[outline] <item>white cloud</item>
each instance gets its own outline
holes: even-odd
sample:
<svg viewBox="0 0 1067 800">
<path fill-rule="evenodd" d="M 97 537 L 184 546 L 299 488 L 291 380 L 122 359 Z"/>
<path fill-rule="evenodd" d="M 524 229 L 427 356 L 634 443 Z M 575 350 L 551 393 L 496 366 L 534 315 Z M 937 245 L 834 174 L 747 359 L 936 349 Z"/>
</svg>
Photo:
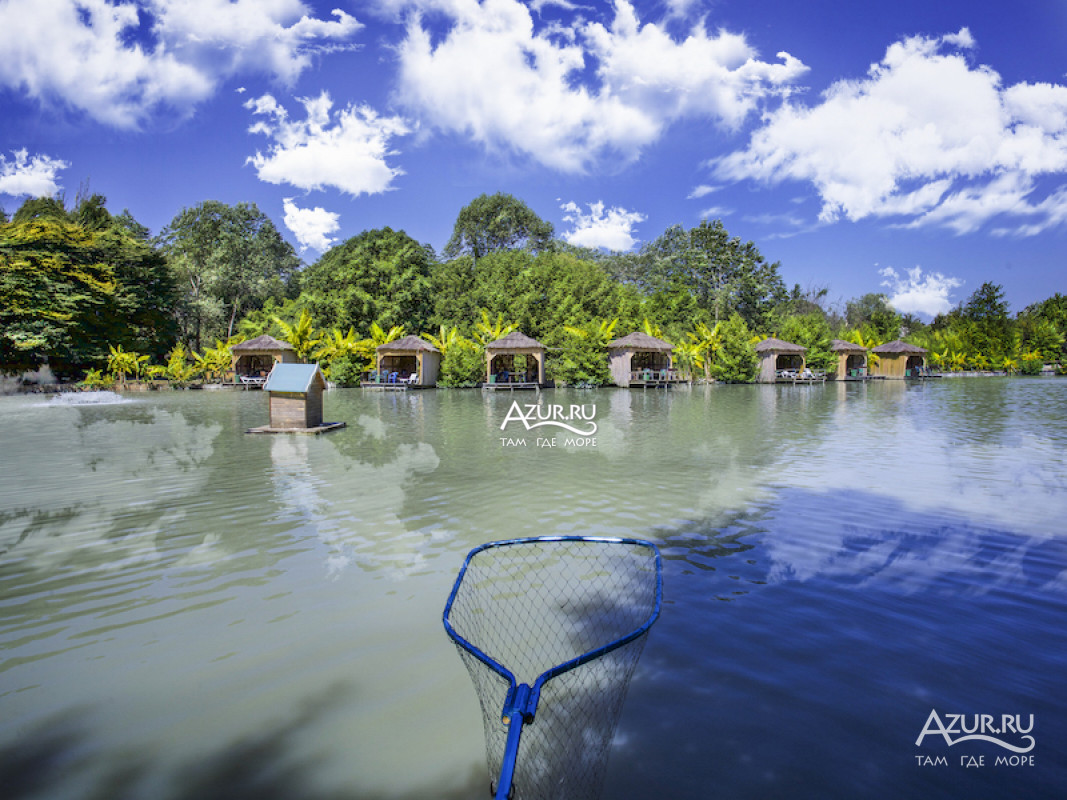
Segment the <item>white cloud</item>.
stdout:
<svg viewBox="0 0 1067 800">
<path fill-rule="evenodd" d="M 296 237 L 302 251 L 310 247 L 320 252 L 329 248 L 336 239 L 328 235 L 339 230 L 339 214 L 328 211 L 321 207 L 301 208 L 294 203 L 292 198 L 285 198 L 283 202 L 284 215 L 283 220 L 285 225 Z"/>
<path fill-rule="evenodd" d="M 26 149 L 12 151 L 13 160 L 9 162 L 4 155 L 0 154 L 0 194 L 14 196 L 28 195 L 33 197 L 52 196 L 59 190 L 57 179 L 58 172 L 69 167 L 70 163 L 44 155 L 36 154 L 30 157 Z"/>
<path fill-rule="evenodd" d="M 335 112 L 329 94 L 323 91 L 317 98 L 300 98 L 307 112 L 306 120 L 290 120 L 287 112 L 270 94 L 246 101 L 245 107 L 264 118 L 250 127 L 250 132 L 267 134 L 275 142 L 266 154 L 258 152 L 247 160 L 256 168 L 259 179 L 274 184 L 288 184 L 308 191 L 332 186 L 354 196 L 379 193 L 390 189 L 394 178 L 404 173 L 386 162 L 386 158 L 397 153 L 389 148 L 391 138 L 409 133 L 408 125 L 400 117 L 382 117 L 369 107 L 348 106 Z"/>
<path fill-rule="evenodd" d="M 564 212 L 563 219 L 574 226 L 573 230 L 562 235 L 564 239 L 573 245 L 592 248 L 605 248 L 615 251 L 626 251 L 632 248 L 637 241 L 633 235 L 633 226 L 645 220 L 645 215 L 618 207 L 606 208 L 601 201 L 587 204 L 590 212 L 584 214 L 578 205 L 572 202 L 563 203 L 560 207 Z"/>
<path fill-rule="evenodd" d="M 340 46 L 363 26 L 345 12 L 334 11 L 334 21 L 311 19 L 302 0 L 153 0 L 109 2 L 105 0 L 8 0 L 0 5 L 0 83 L 40 101 L 72 107 L 103 123 L 122 128 L 136 128 L 163 107 L 183 115 L 214 92 L 221 80 L 239 73 L 264 72 L 290 84 L 309 66 L 315 52 Z"/>
<path fill-rule="evenodd" d="M 687 197 L 687 199 L 698 199 L 719 190 L 722 187 L 718 187 L 706 185 L 699 185 L 693 189 Z"/>
<path fill-rule="evenodd" d="M 703 209 L 698 216 L 702 219 L 720 219 L 732 214 L 733 210 L 724 206 L 713 206 Z"/>
<path fill-rule="evenodd" d="M 934 272 L 924 274 L 920 266 L 908 270 L 906 277 L 900 275 L 890 266 L 878 272 L 884 279 L 881 284 L 889 289 L 889 303 L 897 312 L 922 314 L 932 317 L 950 310 L 954 306 L 949 296 L 952 290 L 962 285 L 962 280 Z"/>
<path fill-rule="evenodd" d="M 721 178 L 762 180 L 772 184 L 791 179 L 813 183 L 822 200 L 821 221 L 872 217 L 905 217 L 912 226 L 941 225 L 962 233 L 976 230 L 998 215 L 1027 215 L 1035 218 L 1026 229 L 1037 232 L 1055 223 L 1055 211 L 1033 197 L 1036 176 L 1067 173 L 1067 87 L 1044 84 L 1017 84 L 1004 89 L 1000 76 L 988 66 L 973 66 L 958 48 L 971 49 L 975 43 L 968 29 L 939 39 L 915 37 L 893 44 L 863 80 L 837 82 L 824 93 L 820 104 L 808 106 L 789 101 L 767 116 L 765 124 L 753 134 L 747 148 L 715 161 L 715 173 Z"/>
<path fill-rule="evenodd" d="M 618 0 L 610 28 L 598 22 L 579 22 L 573 29 L 551 24 L 536 26 L 528 8 L 517 0 L 423 0 L 421 8 L 448 16 L 454 23 L 443 38 L 432 36 L 417 12 L 410 15 L 406 37 L 400 46 L 399 101 L 438 128 L 465 134 L 490 149 L 521 153 L 560 171 L 579 172 L 609 156 L 634 159 L 676 119 L 692 116 L 712 119 L 730 127 L 739 124 L 768 95 L 786 92 L 790 83 L 806 71 L 804 65 L 783 52 L 780 63 L 763 63 L 742 36 L 721 32 L 711 36 L 697 23 L 680 42 L 655 24 L 641 24 L 627 0 Z"/>
</svg>

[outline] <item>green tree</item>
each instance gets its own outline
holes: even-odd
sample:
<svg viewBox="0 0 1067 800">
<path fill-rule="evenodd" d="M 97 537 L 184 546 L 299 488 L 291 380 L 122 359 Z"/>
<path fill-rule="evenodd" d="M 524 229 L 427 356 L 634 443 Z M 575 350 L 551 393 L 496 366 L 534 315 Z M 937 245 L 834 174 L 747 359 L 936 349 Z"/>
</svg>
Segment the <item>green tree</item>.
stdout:
<svg viewBox="0 0 1067 800">
<path fill-rule="evenodd" d="M 1050 362 L 1062 362 L 1064 358 L 1064 348 L 1067 343 L 1067 296 L 1058 293 L 1043 301 L 1027 307 L 1017 318 L 1022 349 L 1040 353 L 1043 359 Z"/>
<path fill-rule="evenodd" d="M 880 293 L 869 293 L 847 302 L 845 316 L 846 324 L 852 329 L 862 331 L 865 336 L 880 342 L 890 341 L 899 338 L 902 324 L 902 318 L 889 303 L 887 295 Z"/>
<path fill-rule="evenodd" d="M 644 247 L 638 260 L 639 283 L 647 293 L 684 291 L 693 298 L 698 308 L 706 312 L 712 322 L 724 320 L 734 313 L 739 313 L 750 327 L 761 328 L 765 326 L 775 306 L 786 298 L 787 292 L 778 271 L 779 263 L 767 263 L 753 242 L 730 236 L 720 220 L 704 220 L 697 227 L 687 230 L 680 225 L 672 226 L 662 235 Z"/>
<path fill-rule="evenodd" d="M 434 260 L 432 249 L 417 242 L 402 231 L 387 228 L 365 231 L 328 251 L 303 273 L 302 285 L 310 310 L 325 327 L 366 331 L 373 322 L 387 328 L 402 324 L 418 331 L 428 323 L 432 312 L 430 268 Z"/>
<path fill-rule="evenodd" d="M 231 206 L 215 201 L 205 201 L 192 208 L 182 209 L 162 232 L 158 240 L 168 258 L 181 291 L 181 300 L 176 313 L 182 339 L 198 350 L 202 338 L 232 337 L 242 314 L 263 304 L 268 297 L 285 295 L 300 263 L 293 249 L 281 236 L 270 220 L 255 204 L 241 203 Z"/>
<path fill-rule="evenodd" d="M 713 378 L 721 382 L 750 382 L 754 380 L 758 371 L 758 357 L 752 342 L 752 334 L 743 317 L 736 313 L 721 324 L 721 345 L 716 362 L 712 366 L 710 371 Z"/>
<path fill-rule="evenodd" d="M 280 317 L 275 317 L 274 321 L 280 328 L 285 340 L 292 346 L 298 359 L 302 362 L 306 362 L 309 355 L 322 341 L 322 332 L 316 332 L 310 311 L 305 307 L 296 322 L 290 323 Z"/>
<path fill-rule="evenodd" d="M 967 323 L 965 339 L 969 351 L 995 361 L 999 361 L 1006 355 L 1010 355 L 1014 349 L 1014 328 L 1008 313 L 1008 307 L 1002 286 L 988 282 L 981 285 L 968 299 L 962 308 L 960 316 Z"/>
<path fill-rule="evenodd" d="M 107 365 L 108 372 L 120 382 L 125 382 L 129 376 L 135 379 L 140 377 L 142 371 L 149 360 L 149 356 L 130 351 L 125 351 L 120 344 L 116 347 L 109 347 L 109 353 Z"/>
<path fill-rule="evenodd" d="M 362 362 L 364 350 L 360 341 L 356 336 L 355 329 L 351 327 L 343 335 L 340 329 L 335 328 L 328 332 L 322 332 L 318 347 L 312 352 L 311 357 L 323 367 L 324 374 L 329 378 L 334 379 L 332 372 L 334 363 L 343 357 L 354 357 Z M 348 363 L 353 359 L 347 358 Z"/>
<path fill-rule="evenodd" d="M 81 198 L 75 208 L 68 212 L 59 198 L 31 198 L 24 202 L 11 222 L 0 224 L 0 321 L 0 365 L 31 367 L 48 358 L 54 371 L 81 369 L 93 363 L 103 365 L 110 344 L 160 357 L 175 340 L 170 317 L 175 300 L 174 285 L 162 254 L 151 245 L 147 230 L 127 213 L 114 217 L 108 213 L 103 195 Z"/>
<path fill-rule="evenodd" d="M 483 348 L 487 345 L 504 337 L 518 329 L 515 323 L 505 321 L 504 314 L 499 312 L 495 319 L 491 319 L 488 312 L 484 308 L 481 312 L 482 319 L 474 325 L 476 339 Z"/>
<path fill-rule="evenodd" d="M 577 326 L 565 326 L 556 339 L 557 344 L 549 358 L 549 367 L 555 379 L 569 385 L 601 386 L 609 382 L 611 377 L 608 365 L 606 346 L 614 336 L 614 330 L 619 320 L 592 320 Z"/>
<path fill-rule="evenodd" d="M 534 252 L 546 249 L 552 241 L 553 226 L 539 217 L 523 202 L 508 194 L 497 193 L 492 195 L 482 194 L 461 210 L 454 225 L 453 233 L 443 252 L 450 258 L 455 258 L 463 254 L 470 254 L 475 265 L 480 258 L 495 251 L 524 248 Z"/>
<path fill-rule="evenodd" d="M 438 385 L 447 388 L 471 387 L 483 380 L 485 375 L 485 351 L 479 344 L 464 337 L 459 337 L 450 346 L 442 359 Z"/>
<path fill-rule="evenodd" d="M 24 204 L 11 222 L 0 225 L 0 365 L 16 368 L 34 368 L 48 358 L 54 371 L 104 362 L 107 342 L 86 333 L 96 330 L 98 320 L 114 297 L 117 288 L 114 268 L 103 257 L 94 234 L 70 222 L 62 215 L 51 213 L 34 216 L 24 213 L 28 204 Z"/>
</svg>

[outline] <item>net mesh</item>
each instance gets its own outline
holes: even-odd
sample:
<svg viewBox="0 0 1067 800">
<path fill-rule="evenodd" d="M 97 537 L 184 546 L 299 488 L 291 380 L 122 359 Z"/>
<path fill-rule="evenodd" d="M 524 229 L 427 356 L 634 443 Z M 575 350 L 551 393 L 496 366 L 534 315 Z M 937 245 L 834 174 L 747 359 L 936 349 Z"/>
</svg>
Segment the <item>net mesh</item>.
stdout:
<svg viewBox="0 0 1067 800">
<path fill-rule="evenodd" d="M 533 685 L 544 672 L 629 636 L 654 618 L 658 604 L 658 572 L 656 550 L 649 544 L 584 539 L 580 540 L 522 540 L 478 551 L 470 559 L 457 589 L 447 618 L 455 632 L 512 673 L 518 683 Z M 534 720 L 523 728 L 513 783 L 515 799 L 593 798 L 600 794 L 609 750 L 625 694 L 645 641 L 644 635 L 544 682 Z M 472 679 L 481 706 L 491 780 L 500 773 L 508 727 L 500 719 L 510 682 L 457 642 L 459 651 Z"/>
</svg>

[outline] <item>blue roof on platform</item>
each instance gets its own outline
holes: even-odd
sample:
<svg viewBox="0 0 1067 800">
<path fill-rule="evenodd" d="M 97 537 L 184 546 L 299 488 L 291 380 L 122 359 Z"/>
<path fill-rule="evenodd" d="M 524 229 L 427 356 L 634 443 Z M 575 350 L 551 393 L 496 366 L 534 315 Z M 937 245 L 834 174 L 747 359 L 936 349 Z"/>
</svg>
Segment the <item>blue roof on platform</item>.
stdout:
<svg viewBox="0 0 1067 800">
<path fill-rule="evenodd" d="M 277 363 L 271 371 L 263 388 L 266 391 L 290 392 L 295 393 L 307 393 L 317 379 L 320 385 L 325 387 L 325 380 L 317 364 Z"/>
</svg>

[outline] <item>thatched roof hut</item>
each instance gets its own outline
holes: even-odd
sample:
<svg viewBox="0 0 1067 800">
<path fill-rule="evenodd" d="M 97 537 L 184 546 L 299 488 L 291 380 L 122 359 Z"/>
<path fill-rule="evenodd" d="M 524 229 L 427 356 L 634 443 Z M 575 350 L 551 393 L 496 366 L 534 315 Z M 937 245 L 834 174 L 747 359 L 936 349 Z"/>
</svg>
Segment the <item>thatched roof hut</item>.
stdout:
<svg viewBox="0 0 1067 800">
<path fill-rule="evenodd" d="M 291 344 L 276 339 L 268 335 L 262 335 L 235 345 L 231 349 L 232 357 L 231 368 L 236 379 L 264 379 L 277 363 L 292 363 L 297 361 L 295 350 Z"/>
<path fill-rule="evenodd" d="M 800 345 L 770 337 L 758 343 L 755 348 L 760 360 L 757 381 L 761 383 L 774 383 L 777 379 L 780 370 L 795 370 L 799 372 L 804 369 L 806 348 Z"/>
<path fill-rule="evenodd" d="M 398 379 L 408 379 L 409 385 L 427 387 L 435 385 L 439 374 L 442 355 L 438 349 L 418 336 L 409 335 L 376 347 L 376 369 L 379 375 L 383 373 L 397 373 Z"/>
<path fill-rule="evenodd" d="M 901 340 L 896 340 L 871 348 L 870 352 L 878 356 L 878 361 L 873 370 L 874 374 L 893 379 L 920 377 L 925 372 L 927 350 Z"/>
<path fill-rule="evenodd" d="M 506 358 L 509 356 L 520 355 L 531 357 L 536 365 L 536 370 L 530 368 L 529 360 L 520 383 L 543 385 L 545 381 L 545 347 L 537 341 L 519 331 L 515 331 L 500 339 L 485 345 L 486 361 L 486 384 L 495 383 L 494 379 L 500 372 L 494 369 L 494 360 L 503 357 L 501 363 L 514 363 Z M 509 370 L 509 381 L 514 377 Z"/>
<path fill-rule="evenodd" d="M 614 384 L 621 387 L 628 387 L 632 384 L 645 385 L 655 377 L 656 382 L 666 384 L 672 374 L 673 364 L 673 344 L 643 332 L 634 332 L 613 340 L 607 344 L 610 370 Z"/>
<path fill-rule="evenodd" d="M 838 358 L 836 373 L 836 378 L 840 379 L 865 377 L 867 373 L 867 349 L 858 344 L 834 338 L 831 343 L 831 351 L 837 354 Z"/>
</svg>

